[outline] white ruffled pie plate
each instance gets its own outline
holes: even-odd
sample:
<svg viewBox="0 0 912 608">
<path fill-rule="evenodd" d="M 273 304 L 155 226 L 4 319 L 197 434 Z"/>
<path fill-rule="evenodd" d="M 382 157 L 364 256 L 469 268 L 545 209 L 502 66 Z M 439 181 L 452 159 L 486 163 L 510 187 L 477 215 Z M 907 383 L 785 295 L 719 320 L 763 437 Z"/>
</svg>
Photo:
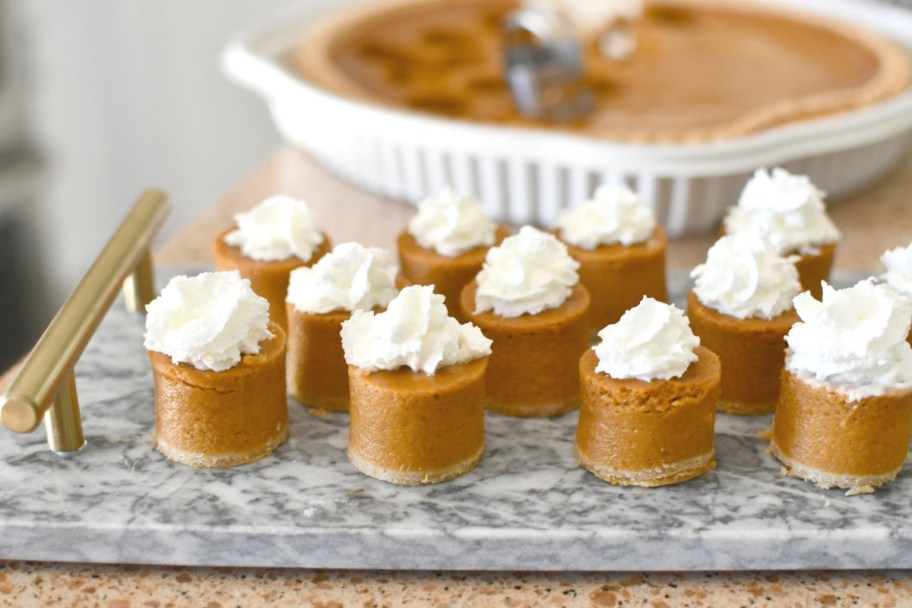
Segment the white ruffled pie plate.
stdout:
<svg viewBox="0 0 912 608">
<path fill-rule="evenodd" d="M 834 199 L 873 183 L 898 163 L 912 140 L 912 89 L 879 103 L 824 118 L 803 121 L 716 143 L 673 145 L 622 144 L 577 134 L 475 123 L 398 110 L 344 98 L 312 84 L 297 74 L 290 63 L 291 52 L 307 35 L 312 16 L 299 15 L 251 28 L 226 47 L 223 56 L 224 69 L 231 79 L 263 96 L 284 139 L 309 153 L 334 172 L 371 191 L 413 203 L 446 185 L 479 195 L 494 218 L 516 224 L 552 225 L 559 211 L 584 199 L 601 183 L 627 183 L 647 200 L 671 237 L 713 229 L 755 168 L 778 165 L 808 176 Z M 890 36 L 912 50 L 912 12 L 863 0 L 771 0 L 778 4 L 862 25 Z"/>
</svg>

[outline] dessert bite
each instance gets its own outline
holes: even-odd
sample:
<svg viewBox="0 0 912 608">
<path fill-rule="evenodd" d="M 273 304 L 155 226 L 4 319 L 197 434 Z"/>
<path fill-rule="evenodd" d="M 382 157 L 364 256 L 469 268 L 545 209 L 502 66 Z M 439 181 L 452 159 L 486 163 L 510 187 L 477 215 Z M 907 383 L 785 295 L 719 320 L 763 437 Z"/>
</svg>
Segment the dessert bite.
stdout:
<svg viewBox="0 0 912 608">
<path fill-rule="evenodd" d="M 288 436 L 288 416 L 285 392 L 285 334 L 279 325 L 269 320 L 269 303 L 251 290 L 249 281 L 234 271 L 201 274 L 194 277 L 179 276 L 172 279 L 157 298 L 147 306 L 145 345 L 153 368 L 156 415 L 155 447 L 169 459 L 195 467 L 228 467 L 257 460 L 273 452 Z"/>
<path fill-rule="evenodd" d="M 460 300 L 463 315 L 494 341 L 487 379 L 486 400 L 488 409 L 501 414 L 523 417 L 549 417 L 575 409 L 579 403 L 579 384 L 576 368 L 580 356 L 589 344 L 589 314 L 590 300 L 587 290 L 579 282 L 578 263 L 570 257 L 565 246 L 552 235 L 526 225 L 517 235 L 506 238 L 500 246 L 491 248 L 488 252 L 481 273 L 463 289 Z"/>
<path fill-rule="evenodd" d="M 459 310 L 459 296 L 462 289 L 480 271 L 489 247 L 498 243 L 506 237 L 508 231 L 498 227 L 485 211 L 481 201 L 474 197 L 457 193 L 448 187 L 438 194 L 426 198 L 418 204 L 418 212 L 409 222 L 407 229 L 400 234 L 397 240 L 397 246 L 402 276 L 398 283 L 399 287 L 416 284 L 434 286 L 436 292 L 445 297 L 445 302 L 451 316 L 464 321 Z"/>
<path fill-rule="evenodd" d="M 894 479 L 907 456 L 912 435 L 912 346 L 906 341 L 912 317 L 909 305 L 889 287 L 866 281 L 839 291 L 825 284 L 820 301 L 805 292 L 796 297 L 794 304 L 801 322 L 795 324 L 787 336 L 788 348 L 779 401 L 773 423 L 770 450 L 783 464 L 785 474 L 810 481 L 822 488 L 846 488 L 849 494 L 865 493 Z"/>
<path fill-rule="evenodd" d="M 903 297 L 912 305 L 912 242 L 906 248 L 898 247 L 884 252 L 881 259 L 886 271 L 879 277 Z M 912 345 L 912 330 L 906 340 Z"/>
<path fill-rule="evenodd" d="M 780 168 L 774 168 L 770 173 L 763 169 L 758 169 L 744 187 L 737 205 L 730 208 L 724 220 L 724 233 L 733 234 L 752 226 L 760 228 L 773 246 L 783 255 L 799 255 L 796 263 L 802 287 L 818 299 L 821 295 L 821 282 L 829 280 L 835 249 L 840 233 L 826 213 L 823 194 L 806 176 L 794 175 Z"/>
<path fill-rule="evenodd" d="M 785 358 L 785 336 L 798 318 L 792 304 L 793 298 L 802 291 L 795 263 L 797 256 L 782 257 L 757 229 L 749 229 L 721 238 L 709 249 L 706 262 L 696 267 L 691 274 L 695 281 L 694 287 L 688 296 L 688 315 L 693 332 L 700 338 L 700 342 L 720 358 L 722 369 L 719 410 L 726 413 L 748 415 L 773 413 L 778 401 L 780 378 Z"/>
<path fill-rule="evenodd" d="M 566 246 L 570 255 L 579 262 L 580 281 L 589 292 L 591 298 L 590 315 L 590 327 L 593 335 L 606 325 L 616 323 L 625 311 L 634 306 L 645 296 L 667 302 L 665 267 L 666 238 L 662 228 L 657 226 L 653 214 L 641 198 L 624 186 L 600 186 L 592 198 L 560 214 L 555 233 Z"/>
<path fill-rule="evenodd" d="M 249 211 L 234 215 L 236 227 L 228 229 L 217 236 L 212 246 L 217 268 L 221 270 L 237 270 L 250 281 L 254 291 L 268 300 L 270 317 L 286 330 L 287 324 L 285 303 L 290 271 L 300 266 L 313 264 L 329 251 L 331 246 L 328 237 L 321 231 L 319 219 L 305 202 L 285 195 L 277 195 L 266 199 Z"/>
<path fill-rule="evenodd" d="M 618 322 L 603 329 L 599 334 L 601 342 L 585 352 L 578 364 L 582 398 L 574 451 L 580 465 L 601 479 L 615 485 L 652 487 L 677 483 L 697 477 L 715 466 L 714 427 L 716 406 L 720 391 L 720 359 L 694 335 L 683 312 L 673 306 L 644 297 L 640 304 L 626 312 Z"/>
<path fill-rule="evenodd" d="M 342 325 L 341 338 L 349 373 L 351 403 L 348 457 L 354 467 L 371 477 L 400 485 L 415 485 L 442 482 L 467 473 L 481 460 L 484 447 L 484 404 L 485 374 L 492 343 L 475 325 L 461 323 L 448 315 L 442 296 L 433 292 L 431 286 L 411 286 L 404 288 L 382 313 L 358 310 Z"/>
<path fill-rule="evenodd" d="M 352 310 L 382 310 L 396 295 L 395 279 L 396 269 L 389 264 L 389 254 L 382 249 L 365 247 L 352 242 L 340 244 L 312 266 L 299 267 L 291 272 L 286 302 L 288 325 L 287 374 L 288 392 L 302 404 L 326 410 L 345 411 L 349 410 L 349 392 L 348 369 L 344 356 L 340 335 L 342 323 L 350 318 Z"/>
</svg>

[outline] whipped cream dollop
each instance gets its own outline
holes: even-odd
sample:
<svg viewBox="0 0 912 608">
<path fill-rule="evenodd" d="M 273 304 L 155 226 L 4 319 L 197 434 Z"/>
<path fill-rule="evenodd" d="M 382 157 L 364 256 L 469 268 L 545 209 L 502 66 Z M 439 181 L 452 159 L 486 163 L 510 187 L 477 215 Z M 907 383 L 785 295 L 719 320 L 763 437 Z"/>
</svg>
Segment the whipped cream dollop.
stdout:
<svg viewBox="0 0 912 608">
<path fill-rule="evenodd" d="M 912 242 L 906 248 L 900 247 L 887 251 L 882 255 L 881 260 L 886 270 L 881 276 L 884 281 L 894 289 L 908 298 L 912 298 Z"/>
<path fill-rule="evenodd" d="M 379 313 L 357 310 L 342 325 L 341 336 L 346 363 L 371 371 L 399 369 L 403 366 L 432 376 L 439 368 L 468 362 L 491 354 L 492 341 L 484 336 L 479 328 L 469 323 L 462 324 L 448 315 L 443 296 L 433 293 L 433 286 L 416 286 L 405 287 L 388 305 L 386 311 Z"/>
<path fill-rule="evenodd" d="M 158 297 L 147 305 L 146 330 L 144 344 L 148 350 L 160 352 L 170 357 L 174 364 L 186 363 L 200 370 L 224 371 L 238 364 L 244 354 L 259 354 L 261 342 L 275 337 L 267 328 L 269 317 L 269 302 L 252 291 L 249 280 L 242 278 L 238 271 L 204 273 L 191 277 L 181 275 L 171 279 Z"/>
<path fill-rule="evenodd" d="M 323 314 L 335 311 L 369 310 L 375 307 L 385 307 L 396 295 L 395 277 L 396 269 L 390 263 L 390 253 L 378 248 L 367 248 L 357 243 L 351 242 L 338 245 L 311 267 L 301 267 L 291 271 L 287 299 L 298 311 L 313 314 Z"/>
<path fill-rule="evenodd" d="M 478 285 L 475 302 L 475 313 L 491 310 L 501 317 L 518 317 L 524 314 L 536 314 L 542 311 L 559 307 L 571 296 L 573 286 L 579 281 L 578 271 L 579 265 L 568 253 L 565 245 L 551 235 L 529 226 L 524 226 L 517 235 L 506 238 L 500 245 L 489 250 L 482 268 L 476 278 Z"/>
<path fill-rule="evenodd" d="M 688 319 L 681 310 L 670 304 L 666 304 L 645 296 L 639 304 L 625 312 L 617 323 L 605 327 L 597 334 L 601 340 L 593 349 L 598 357 L 597 372 L 604 373 L 616 379 L 636 379 L 644 381 L 665 380 L 681 377 L 698 357 L 694 350 L 701 343 L 691 330 Z"/>
<path fill-rule="evenodd" d="M 619 243 L 626 246 L 646 241 L 654 233 L 656 222 L 651 210 L 639 196 L 625 186 L 604 186 L 597 188 L 592 199 L 586 201 L 574 208 L 561 212 L 557 224 L 561 239 L 582 249 L 591 250 L 599 246 Z"/>
<path fill-rule="evenodd" d="M 496 237 L 496 224 L 486 213 L 481 202 L 473 196 L 461 195 L 450 188 L 446 188 L 438 194 L 424 199 L 418 205 L 418 212 L 408 223 L 408 231 L 422 248 L 434 250 L 441 255 L 449 257 L 457 256 L 478 247 L 494 245 Z"/>
<path fill-rule="evenodd" d="M 888 390 L 912 388 L 912 347 L 906 341 L 912 319 L 912 309 L 907 301 L 886 285 L 863 281 L 850 288 L 836 290 L 824 282 L 821 302 L 806 292 L 795 297 L 794 304 L 801 321 L 793 326 L 786 338 L 789 348 L 786 359 L 786 368 L 803 378 L 823 384 L 843 394 L 851 401 L 882 394 Z"/>
<path fill-rule="evenodd" d="M 836 242 L 841 235 L 826 212 L 822 193 L 806 176 L 794 175 L 780 168 L 774 168 L 770 173 L 761 168 L 757 170 L 742 191 L 737 206 L 730 208 L 724 222 L 726 233 L 732 234 L 754 225 L 764 231 L 768 240 L 782 253 L 798 252 L 803 254 L 814 253 L 822 246 Z"/>
<path fill-rule="evenodd" d="M 706 262 L 693 269 L 691 276 L 695 281 L 693 291 L 702 304 L 724 314 L 741 319 L 756 318 L 771 319 L 792 308 L 792 299 L 802 291 L 795 263 L 797 256 L 782 257 L 757 229 L 749 229 L 719 239 L 708 251 Z"/>
<path fill-rule="evenodd" d="M 281 261 L 295 256 L 305 261 L 309 260 L 324 239 L 319 220 L 316 214 L 305 202 L 286 195 L 277 195 L 266 199 L 250 210 L 233 216 L 238 228 L 225 235 L 224 240 L 229 245 L 240 248 L 244 256 L 257 261 Z"/>
</svg>

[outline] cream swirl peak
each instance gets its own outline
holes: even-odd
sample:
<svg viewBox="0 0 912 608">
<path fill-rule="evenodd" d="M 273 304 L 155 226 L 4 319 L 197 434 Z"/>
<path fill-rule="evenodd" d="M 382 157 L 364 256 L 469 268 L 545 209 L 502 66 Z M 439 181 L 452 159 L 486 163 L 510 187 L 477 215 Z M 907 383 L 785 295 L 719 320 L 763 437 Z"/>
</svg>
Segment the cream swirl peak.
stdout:
<svg viewBox="0 0 912 608">
<path fill-rule="evenodd" d="M 681 377 L 698 357 L 694 351 L 700 343 L 699 338 L 693 334 L 687 318 L 681 310 L 670 304 L 666 304 L 645 296 L 640 303 L 626 312 L 617 323 L 605 327 L 598 334 L 601 341 L 593 348 L 599 360 L 595 370 L 617 379 L 636 379 L 644 381 L 665 380 Z"/>
<path fill-rule="evenodd" d="M 518 317 L 524 314 L 536 314 L 544 310 L 560 307 L 571 295 L 573 287 L 580 280 L 577 271 L 579 263 L 569 256 L 565 245 L 553 236 L 529 226 L 524 226 L 518 234 L 504 239 L 500 246 L 491 248 L 488 252 L 483 266 L 476 278 L 478 286 L 475 302 L 475 312 L 480 313 L 490 310 L 502 317 Z"/>
<path fill-rule="evenodd" d="M 225 235 L 224 240 L 229 245 L 240 248 L 243 254 L 250 259 L 263 262 L 284 260 L 294 256 L 306 261 L 312 257 L 316 249 L 324 240 L 318 217 L 306 203 L 286 195 L 276 195 L 266 199 L 250 210 L 233 216 L 238 228 Z"/>
<path fill-rule="evenodd" d="M 269 317 L 269 302 L 251 290 L 249 279 L 243 279 L 237 271 L 204 273 L 191 277 L 181 275 L 171 279 L 158 298 L 148 304 L 144 345 L 149 350 L 160 352 L 170 357 L 174 364 L 187 363 L 201 370 L 223 371 L 237 365 L 244 354 L 259 354 L 261 342 L 275 337 L 267 328 Z"/>
<path fill-rule="evenodd" d="M 886 270 L 880 277 L 893 288 L 908 298 L 912 298 L 912 242 L 906 248 L 900 247 L 884 252 L 881 258 Z"/>
<path fill-rule="evenodd" d="M 338 245 L 311 267 L 300 267 L 291 272 L 286 301 L 291 303 L 298 311 L 313 314 L 323 314 L 335 311 L 369 310 L 375 307 L 385 307 L 396 295 L 395 276 L 396 270 L 390 263 L 389 253 L 379 248 L 367 248 L 357 243 L 350 242 Z"/>
<path fill-rule="evenodd" d="M 454 257 L 478 247 L 493 245 L 496 237 L 496 224 L 486 213 L 481 202 L 473 196 L 461 195 L 450 188 L 446 188 L 438 194 L 424 199 L 418 205 L 418 212 L 408 223 L 408 231 L 420 246 L 426 249 L 431 249 L 444 256 Z"/>
<path fill-rule="evenodd" d="M 342 323 L 341 337 L 346 362 L 351 365 L 372 371 L 397 369 L 405 367 L 431 375 L 443 367 L 464 363 L 490 354 L 492 341 L 485 337 L 480 329 L 470 323 L 461 324 L 448 315 L 443 296 L 433 293 L 433 286 L 409 286 L 404 289 L 389 303 L 385 312 L 375 314 L 370 311 L 354 311 L 350 319 Z"/>
<path fill-rule="evenodd" d="M 708 251 L 706 262 L 693 269 L 691 276 L 695 281 L 693 291 L 702 304 L 724 314 L 741 319 L 756 318 L 771 319 L 792 308 L 792 299 L 802 291 L 795 263 L 796 256 L 783 257 L 763 237 L 759 230 L 753 228 L 720 238 Z"/>
<path fill-rule="evenodd" d="M 816 252 L 821 246 L 834 243 L 838 240 L 840 233 L 826 213 L 822 192 L 805 176 L 793 175 L 780 168 L 775 168 L 769 173 L 764 169 L 758 169 L 743 189 L 737 206 L 730 208 L 724 222 L 726 232 L 730 235 L 753 225 L 763 230 L 772 244 L 782 253 L 798 252 L 804 254 Z"/>
<path fill-rule="evenodd" d="M 626 246 L 646 241 L 654 233 L 656 222 L 651 210 L 639 196 L 624 186 L 601 186 L 595 190 L 593 198 L 582 203 L 574 208 L 563 211 L 559 216 L 557 224 L 561 238 L 568 243 L 583 249 L 592 250 L 599 246 L 619 243 Z"/>
<path fill-rule="evenodd" d="M 891 389 L 912 389 L 912 347 L 906 341 L 912 316 L 909 304 L 890 287 L 864 280 L 850 288 L 836 290 L 824 283 L 821 302 L 806 292 L 796 297 L 794 303 L 801 321 L 793 326 L 786 338 L 788 345 L 786 368 L 806 378 L 830 386 L 852 401 L 882 394 Z"/>
</svg>

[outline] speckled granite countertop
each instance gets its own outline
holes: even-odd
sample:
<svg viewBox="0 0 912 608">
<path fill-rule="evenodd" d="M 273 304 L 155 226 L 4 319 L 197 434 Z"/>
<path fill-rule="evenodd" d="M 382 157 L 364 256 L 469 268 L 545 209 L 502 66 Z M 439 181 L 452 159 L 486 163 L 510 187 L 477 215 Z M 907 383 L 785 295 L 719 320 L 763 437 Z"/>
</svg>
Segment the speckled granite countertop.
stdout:
<svg viewBox="0 0 912 608">
<path fill-rule="evenodd" d="M 908 606 L 912 593 L 912 582 L 906 572 L 848 573 L 604 573 L 481 573 L 447 572 L 425 573 L 370 571 L 347 572 L 228 568 L 224 569 L 17 563 L 0 564 L 0 606 L 41 607 L 167 608 L 189 606 L 204 608 L 256 608 L 264 606 L 306 606 L 326 608 L 424 606 L 444 607 L 473 606 L 519 607 L 524 606 L 691 608 L 751 606 L 767 608 L 802 608 L 812 606 L 858 606 L 886 608 Z"/>
<path fill-rule="evenodd" d="M 104 606 L 117 607 L 309 605 L 323 606 L 474 605 L 520 606 L 531 605 L 584 606 L 787 606 L 832 605 L 899 606 L 912 601 L 912 577 L 909 572 L 703 573 L 680 574 L 580 573 L 477 573 L 353 572 L 235 568 L 183 568 L 0 562 L 0 606 Z M 412 212 L 411 208 L 366 194 L 334 178 L 298 152 L 285 147 L 209 211 L 159 248 L 157 263 L 172 266 L 211 266 L 209 244 L 214 235 L 229 224 L 231 213 L 250 207 L 263 197 L 279 191 L 306 198 L 324 218 L 327 232 L 338 242 L 350 240 L 391 248 L 395 237 Z M 876 269 L 881 251 L 912 241 L 912 158 L 881 184 L 833 207 L 830 213 L 845 235 L 835 259 L 837 268 L 856 270 Z M 701 261 L 713 237 L 705 236 L 672 243 L 669 249 L 669 266 L 685 269 Z M 368 214 L 371 221 L 356 221 Z"/>
</svg>

